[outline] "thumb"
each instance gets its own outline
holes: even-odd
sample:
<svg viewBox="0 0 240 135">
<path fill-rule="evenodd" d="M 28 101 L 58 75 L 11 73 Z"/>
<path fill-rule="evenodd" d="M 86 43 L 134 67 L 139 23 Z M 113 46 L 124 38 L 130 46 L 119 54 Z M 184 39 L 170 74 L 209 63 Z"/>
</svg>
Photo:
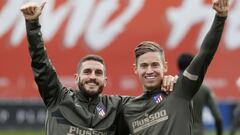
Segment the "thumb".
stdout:
<svg viewBox="0 0 240 135">
<path fill-rule="evenodd" d="M 212 2 L 213 4 L 218 3 L 218 0 L 212 0 Z"/>
<path fill-rule="evenodd" d="M 40 8 L 42 11 L 46 3 L 46 1 L 44 1 L 40 6 Z"/>
</svg>

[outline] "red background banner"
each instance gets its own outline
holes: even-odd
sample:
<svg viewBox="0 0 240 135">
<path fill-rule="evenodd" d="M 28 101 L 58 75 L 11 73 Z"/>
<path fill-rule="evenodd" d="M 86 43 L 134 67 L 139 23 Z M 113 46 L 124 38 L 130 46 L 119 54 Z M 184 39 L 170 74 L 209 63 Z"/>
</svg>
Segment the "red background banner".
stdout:
<svg viewBox="0 0 240 135">
<path fill-rule="evenodd" d="M 198 45 L 209 28 L 214 17 L 214 12 L 211 8 L 211 4 L 207 1 L 197 0 L 171 0 L 167 1 L 151 0 L 131 0 L 123 1 L 119 0 L 113 1 L 84 1 L 49 0 L 41 17 L 42 29 L 47 50 L 50 58 L 57 71 L 62 83 L 67 86 L 76 87 L 74 80 L 74 75 L 77 63 L 82 56 L 93 53 L 103 56 L 106 62 L 107 68 L 108 84 L 103 93 L 109 94 L 136 95 L 141 93 L 142 89 L 136 76 L 133 71 L 134 56 L 133 51 L 136 45 L 144 40 L 156 41 L 164 48 L 169 67 L 168 74 L 174 75 L 178 73 L 176 62 L 177 57 L 183 52 L 190 52 L 194 54 L 198 51 Z M 25 1 L 18 2 L 5 0 L 0 1 L 0 62 L 0 99 L 40 99 L 32 74 L 27 45 L 24 20 L 19 10 L 20 5 Z M 240 41 L 239 43 L 240 25 L 239 18 L 240 2 L 236 0 L 231 8 L 220 45 L 216 55 L 208 70 L 205 81 L 214 91 L 219 100 L 223 100 L 236 99 L 240 98 L 240 79 L 238 84 L 237 82 L 240 74 L 240 64 L 239 60 L 240 52 Z"/>
</svg>

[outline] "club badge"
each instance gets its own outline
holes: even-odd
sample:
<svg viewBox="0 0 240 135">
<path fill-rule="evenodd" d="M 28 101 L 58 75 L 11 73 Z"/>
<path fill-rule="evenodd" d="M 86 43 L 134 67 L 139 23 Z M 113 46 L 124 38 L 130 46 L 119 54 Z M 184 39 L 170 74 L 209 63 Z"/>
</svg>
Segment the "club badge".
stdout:
<svg viewBox="0 0 240 135">
<path fill-rule="evenodd" d="M 99 116 L 104 117 L 105 117 L 106 113 L 106 107 L 105 109 L 104 105 L 102 105 L 101 103 L 96 106 L 97 113 L 98 111 Z"/>
<path fill-rule="evenodd" d="M 153 100 L 156 101 L 154 102 L 158 104 L 159 103 L 163 100 L 163 98 L 161 94 L 156 94 L 158 95 L 153 96 Z"/>
</svg>

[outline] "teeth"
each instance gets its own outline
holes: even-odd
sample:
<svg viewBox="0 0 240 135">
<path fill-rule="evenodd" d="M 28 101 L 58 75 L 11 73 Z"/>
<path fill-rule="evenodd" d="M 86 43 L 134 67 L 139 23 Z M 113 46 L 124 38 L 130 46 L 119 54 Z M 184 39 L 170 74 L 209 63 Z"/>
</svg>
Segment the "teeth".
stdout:
<svg viewBox="0 0 240 135">
<path fill-rule="evenodd" d="M 148 79 L 154 79 L 156 77 L 152 76 L 148 76 L 144 78 Z"/>
<path fill-rule="evenodd" d="M 86 83 L 89 85 L 97 85 L 94 83 Z"/>
</svg>

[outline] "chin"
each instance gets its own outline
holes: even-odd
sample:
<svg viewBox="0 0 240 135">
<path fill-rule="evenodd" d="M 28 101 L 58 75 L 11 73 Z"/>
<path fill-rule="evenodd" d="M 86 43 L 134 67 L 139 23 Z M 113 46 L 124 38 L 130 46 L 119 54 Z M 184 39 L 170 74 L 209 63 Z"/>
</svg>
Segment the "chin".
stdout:
<svg viewBox="0 0 240 135">
<path fill-rule="evenodd" d="M 88 96 L 93 97 L 98 95 L 100 93 L 96 92 L 86 92 Z"/>
<path fill-rule="evenodd" d="M 103 90 L 103 86 L 95 87 L 97 88 L 93 87 L 95 88 L 91 87 L 91 88 L 85 86 L 81 84 L 79 84 L 79 89 L 83 91 L 87 96 L 91 97 L 95 97 L 99 95 Z"/>
<path fill-rule="evenodd" d="M 145 90 L 146 89 L 150 91 L 157 89 L 155 88 L 157 87 L 145 86 Z"/>
<path fill-rule="evenodd" d="M 157 85 L 145 85 L 145 88 L 149 90 L 154 90 L 159 88 L 159 86 Z"/>
<path fill-rule="evenodd" d="M 91 97 L 95 97 L 99 95 L 100 93 L 101 95 L 102 89 L 98 89 L 96 90 L 86 90 L 87 95 L 89 95 Z"/>
</svg>

